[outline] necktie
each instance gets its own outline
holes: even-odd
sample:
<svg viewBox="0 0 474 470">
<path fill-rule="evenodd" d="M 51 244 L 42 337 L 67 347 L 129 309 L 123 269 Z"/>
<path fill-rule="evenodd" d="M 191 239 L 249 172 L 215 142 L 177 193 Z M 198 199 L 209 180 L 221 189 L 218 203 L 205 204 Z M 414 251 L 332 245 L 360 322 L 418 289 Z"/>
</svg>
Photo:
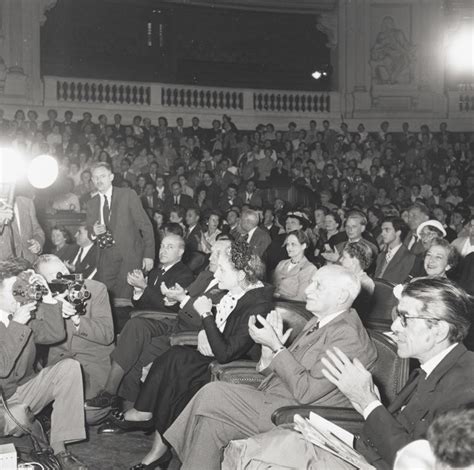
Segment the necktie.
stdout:
<svg viewBox="0 0 474 470">
<path fill-rule="evenodd" d="M 79 264 L 82 260 L 83 255 L 84 251 L 85 250 L 81 247 L 78 254 L 78 258 L 77 262 L 79 262 Z"/>
<path fill-rule="evenodd" d="M 417 241 L 417 237 L 416 235 L 412 235 L 412 237 L 408 245 L 408 249 L 410 249 L 415 245 Z"/>
<path fill-rule="evenodd" d="M 165 273 L 166 272 L 164 267 L 162 267 L 159 272 L 154 282 L 154 286 L 155 284 L 156 286 L 159 281 L 161 284 L 161 281 Z"/>
<path fill-rule="evenodd" d="M 179 204 L 178 198 L 179 197 L 175 196 L 175 202 L 174 200 L 176 206 L 177 205 Z"/>
<path fill-rule="evenodd" d="M 105 195 L 104 194 L 103 213 L 103 221 L 106 226 L 109 222 L 110 214 L 110 208 L 107 196 Z"/>
<path fill-rule="evenodd" d="M 419 393 L 421 389 L 426 382 L 426 372 L 420 368 L 416 368 L 412 373 L 409 379 L 407 384 L 404 388 L 400 393 L 401 395 L 406 389 L 407 395 L 402 406 L 400 413 L 404 416 L 408 418 L 408 420 L 412 419 L 413 411 L 417 409 L 420 406 L 419 401 Z"/>
</svg>

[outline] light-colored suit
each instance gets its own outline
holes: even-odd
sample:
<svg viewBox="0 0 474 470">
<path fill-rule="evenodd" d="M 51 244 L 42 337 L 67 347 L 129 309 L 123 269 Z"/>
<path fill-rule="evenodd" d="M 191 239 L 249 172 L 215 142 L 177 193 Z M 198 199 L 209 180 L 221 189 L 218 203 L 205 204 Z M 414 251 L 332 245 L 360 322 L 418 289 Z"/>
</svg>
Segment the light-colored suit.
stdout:
<svg viewBox="0 0 474 470">
<path fill-rule="evenodd" d="M 91 298 L 87 301 L 85 314 L 81 316 L 80 325 L 77 330 L 71 321 L 65 321 L 67 334 L 64 341 L 50 347 L 48 358 L 48 366 L 68 357 L 73 358 L 81 363 L 84 379 L 85 395 L 86 400 L 93 397 L 104 387 L 110 368 L 110 355 L 114 348 L 113 344 L 114 336 L 113 322 L 108 293 L 105 284 L 92 280 L 86 280 L 85 285 L 91 294 Z"/>
<path fill-rule="evenodd" d="M 37 256 L 28 249 L 28 240 L 33 239 L 39 242 L 42 249 L 45 241 L 45 236 L 43 231 L 37 220 L 35 208 L 32 200 L 22 196 L 16 196 L 15 203 L 18 209 L 19 219 L 19 227 L 15 218 L 8 224 L 4 227 L 3 232 L 0 236 L 0 260 L 5 260 L 13 256 L 11 236 L 13 231 L 14 244 L 17 257 L 21 257 L 32 263 L 36 260 Z"/>
<path fill-rule="evenodd" d="M 291 263 L 290 259 L 280 261 L 275 270 L 273 276 L 273 283 L 275 287 L 275 295 L 286 299 L 293 300 L 302 301 L 306 298 L 304 293 L 317 269 L 305 256 L 296 265 L 294 265 L 289 269 Z"/>
<path fill-rule="evenodd" d="M 220 450 L 232 440 L 244 438 L 272 429 L 271 415 L 278 407 L 293 405 L 349 406 L 349 401 L 322 373 L 323 366 L 321 359 L 328 348 L 338 347 L 351 358 L 358 357 L 365 366 L 370 368 L 374 364 L 377 355 L 376 350 L 355 311 L 351 309 L 341 314 L 319 329 L 312 329 L 318 323 L 316 318 L 309 321 L 303 330 L 290 347 L 279 352 L 273 359 L 269 367 L 270 373 L 257 389 L 246 385 L 217 382 L 212 382 L 199 391 L 164 435 L 176 451 L 183 464 L 182 470 L 201 468 L 209 470 L 220 469 Z"/>
</svg>

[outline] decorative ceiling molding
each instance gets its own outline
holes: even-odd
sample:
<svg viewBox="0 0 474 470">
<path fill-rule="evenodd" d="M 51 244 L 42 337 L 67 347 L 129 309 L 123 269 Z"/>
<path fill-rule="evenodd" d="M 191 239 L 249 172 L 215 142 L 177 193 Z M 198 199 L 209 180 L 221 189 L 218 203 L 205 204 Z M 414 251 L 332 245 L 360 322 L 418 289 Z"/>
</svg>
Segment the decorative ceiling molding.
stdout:
<svg viewBox="0 0 474 470">
<path fill-rule="evenodd" d="M 166 0 L 166 3 L 172 3 L 184 5 L 203 6 L 217 8 L 225 8 L 245 10 L 264 11 L 295 13 L 311 13 L 311 14 L 335 10 L 337 7 L 338 0 Z"/>
</svg>

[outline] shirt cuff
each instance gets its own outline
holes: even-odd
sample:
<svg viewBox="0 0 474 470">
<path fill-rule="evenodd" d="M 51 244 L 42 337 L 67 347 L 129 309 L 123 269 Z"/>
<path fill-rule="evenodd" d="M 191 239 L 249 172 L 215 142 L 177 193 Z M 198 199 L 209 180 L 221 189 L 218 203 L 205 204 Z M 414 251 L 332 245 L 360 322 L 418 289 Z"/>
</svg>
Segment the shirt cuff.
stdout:
<svg viewBox="0 0 474 470">
<path fill-rule="evenodd" d="M 366 407 L 363 411 L 363 414 L 364 420 L 368 420 L 367 419 L 374 409 L 375 409 L 380 406 L 384 406 L 382 404 L 379 400 L 375 400 L 368 405 Z"/>
<path fill-rule="evenodd" d="M 188 295 L 186 295 L 182 301 L 181 301 L 179 305 L 180 305 L 180 309 L 182 309 L 190 299 L 190 296 Z"/>
</svg>

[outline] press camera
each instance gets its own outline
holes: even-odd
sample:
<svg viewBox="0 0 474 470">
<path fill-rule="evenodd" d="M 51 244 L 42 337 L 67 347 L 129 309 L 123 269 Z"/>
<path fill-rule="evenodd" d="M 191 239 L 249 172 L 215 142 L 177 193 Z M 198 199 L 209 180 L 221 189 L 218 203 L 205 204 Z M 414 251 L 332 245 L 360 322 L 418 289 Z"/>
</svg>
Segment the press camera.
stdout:
<svg viewBox="0 0 474 470">
<path fill-rule="evenodd" d="M 56 278 L 48 284 L 53 294 L 54 295 L 66 293 L 65 299 L 75 307 L 77 314 L 81 315 L 85 314 L 86 308 L 86 301 L 92 296 L 85 286 L 85 282 L 82 274 L 63 274 L 58 271 Z"/>
</svg>

